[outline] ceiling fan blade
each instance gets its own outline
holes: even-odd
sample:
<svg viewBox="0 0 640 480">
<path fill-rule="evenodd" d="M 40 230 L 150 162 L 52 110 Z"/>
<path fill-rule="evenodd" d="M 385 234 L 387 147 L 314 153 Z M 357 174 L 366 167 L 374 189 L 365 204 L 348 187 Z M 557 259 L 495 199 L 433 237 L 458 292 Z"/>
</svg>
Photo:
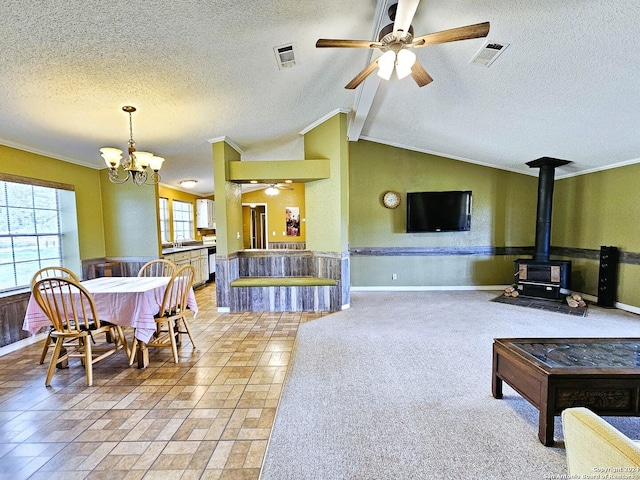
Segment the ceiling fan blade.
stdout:
<svg viewBox="0 0 640 480">
<path fill-rule="evenodd" d="M 411 75 L 420 88 L 432 82 L 434 80 L 423 67 L 420 63 L 416 61 L 413 65 L 411 71 Z"/>
<path fill-rule="evenodd" d="M 397 6 L 393 30 L 397 39 L 399 35 L 396 33 L 399 31 L 406 33 L 408 32 L 420 0 L 399 0 Z"/>
<path fill-rule="evenodd" d="M 358 87 L 378 66 L 378 58 L 373 61 L 352 79 L 345 87 L 345 89 L 354 89 Z"/>
<path fill-rule="evenodd" d="M 428 45 L 438 44 L 462 40 L 485 37 L 489 34 L 490 22 L 485 22 L 472 25 L 465 26 L 428 34 L 426 35 L 415 38 L 411 45 L 415 47 L 420 47 Z"/>
<path fill-rule="evenodd" d="M 334 39 L 319 39 L 316 43 L 316 47 L 319 48 L 333 47 L 338 48 L 379 48 L 383 46 L 383 44 L 379 42 L 372 41 L 366 40 L 356 40 Z"/>
</svg>

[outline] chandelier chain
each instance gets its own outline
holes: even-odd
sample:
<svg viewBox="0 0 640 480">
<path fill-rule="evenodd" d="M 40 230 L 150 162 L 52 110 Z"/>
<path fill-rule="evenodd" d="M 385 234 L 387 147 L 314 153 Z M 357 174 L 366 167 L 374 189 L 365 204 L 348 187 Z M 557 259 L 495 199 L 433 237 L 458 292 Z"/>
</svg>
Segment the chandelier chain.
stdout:
<svg viewBox="0 0 640 480">
<path fill-rule="evenodd" d="M 133 138 L 132 123 L 132 112 L 129 112 L 129 118 L 130 134 L 130 138 L 129 142 L 132 147 L 135 145 L 135 142 Z"/>
</svg>

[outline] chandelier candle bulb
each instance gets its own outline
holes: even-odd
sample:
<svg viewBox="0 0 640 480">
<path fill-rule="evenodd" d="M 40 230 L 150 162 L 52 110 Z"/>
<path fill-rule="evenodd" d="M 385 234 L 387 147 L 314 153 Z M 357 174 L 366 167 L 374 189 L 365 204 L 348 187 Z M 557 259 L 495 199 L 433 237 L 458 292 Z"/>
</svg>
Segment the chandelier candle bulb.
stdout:
<svg viewBox="0 0 640 480">
<path fill-rule="evenodd" d="M 149 166 L 154 172 L 158 172 L 161 168 L 163 163 L 166 160 L 162 157 L 156 156 L 154 156 L 150 159 Z"/>
<path fill-rule="evenodd" d="M 148 152 L 136 151 L 134 154 L 136 162 L 138 167 L 147 168 L 153 155 L 153 154 Z M 137 170 L 140 171 L 140 169 Z"/>
<path fill-rule="evenodd" d="M 101 155 L 105 161 L 106 165 L 110 168 L 117 169 L 120 163 L 122 156 L 122 150 L 114 148 L 106 147 L 100 149 Z"/>
</svg>

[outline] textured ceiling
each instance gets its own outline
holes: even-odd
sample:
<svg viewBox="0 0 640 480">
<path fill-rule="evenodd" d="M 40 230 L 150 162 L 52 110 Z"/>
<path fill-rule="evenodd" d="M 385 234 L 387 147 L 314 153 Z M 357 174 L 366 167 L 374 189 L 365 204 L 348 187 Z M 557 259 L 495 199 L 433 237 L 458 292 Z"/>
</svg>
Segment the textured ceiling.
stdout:
<svg viewBox="0 0 640 480">
<path fill-rule="evenodd" d="M 101 166 L 98 148 L 111 145 L 126 150 L 128 119 L 121 106 L 134 105 L 133 127 L 137 148 L 166 157 L 162 182 L 175 186 L 183 179 L 198 178 L 196 193 L 207 194 L 213 191 L 210 139 L 226 136 L 243 149 L 243 160 L 302 158 L 301 131 L 337 108 L 365 115 L 361 138 L 531 174 L 524 162 L 546 155 L 574 162 L 558 170 L 558 177 L 636 161 L 640 156 L 640 42 L 636 36 L 640 5 L 636 0 L 531 0 L 523 3 L 510 0 L 421 0 L 413 24 L 416 35 L 490 20 L 489 40 L 511 44 L 490 68 L 469 64 L 486 39 L 477 39 L 416 49 L 417 57 L 435 81 L 420 89 L 410 78 L 379 83 L 370 106 L 362 107 L 360 90 L 347 91 L 342 87 L 369 62 L 370 51 L 359 49 L 315 49 L 317 38 L 372 39 L 384 8 L 373 0 L 340 0 L 260 2 L 255 1 L 149 0 L 144 2 L 79 0 L 35 2 L 3 0 L 0 9 L 0 34 L 3 46 L 0 64 L 0 143 L 86 165 Z M 273 47 L 289 43 L 294 45 L 297 61 L 295 67 L 279 70 Z"/>
</svg>

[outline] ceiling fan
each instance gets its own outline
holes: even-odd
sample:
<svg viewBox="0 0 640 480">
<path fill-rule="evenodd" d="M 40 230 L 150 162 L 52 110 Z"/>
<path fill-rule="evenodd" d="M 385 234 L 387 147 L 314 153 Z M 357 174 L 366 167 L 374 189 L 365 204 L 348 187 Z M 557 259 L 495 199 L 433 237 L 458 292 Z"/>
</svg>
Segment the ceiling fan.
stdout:
<svg viewBox="0 0 640 480">
<path fill-rule="evenodd" d="M 393 22 L 383 28 L 380 32 L 378 41 L 333 39 L 319 39 L 316 43 L 317 48 L 333 47 L 338 48 L 360 48 L 379 49 L 384 53 L 369 64 L 344 87 L 348 89 L 354 89 L 359 85 L 377 68 L 379 77 L 388 80 L 395 69 L 399 79 L 411 75 L 420 88 L 428 84 L 434 80 L 416 59 L 416 55 L 409 49 L 430 45 L 483 37 L 488 35 L 490 24 L 486 22 L 460 27 L 428 34 L 414 38 L 411 24 L 420 0 L 399 0 L 397 4 L 391 5 L 389 9 L 389 16 Z"/>
<path fill-rule="evenodd" d="M 295 189 L 282 184 L 276 183 L 272 183 L 274 184 L 269 184 L 264 190 L 266 195 L 271 196 L 277 195 L 279 194 L 279 190 L 293 190 Z"/>
</svg>

